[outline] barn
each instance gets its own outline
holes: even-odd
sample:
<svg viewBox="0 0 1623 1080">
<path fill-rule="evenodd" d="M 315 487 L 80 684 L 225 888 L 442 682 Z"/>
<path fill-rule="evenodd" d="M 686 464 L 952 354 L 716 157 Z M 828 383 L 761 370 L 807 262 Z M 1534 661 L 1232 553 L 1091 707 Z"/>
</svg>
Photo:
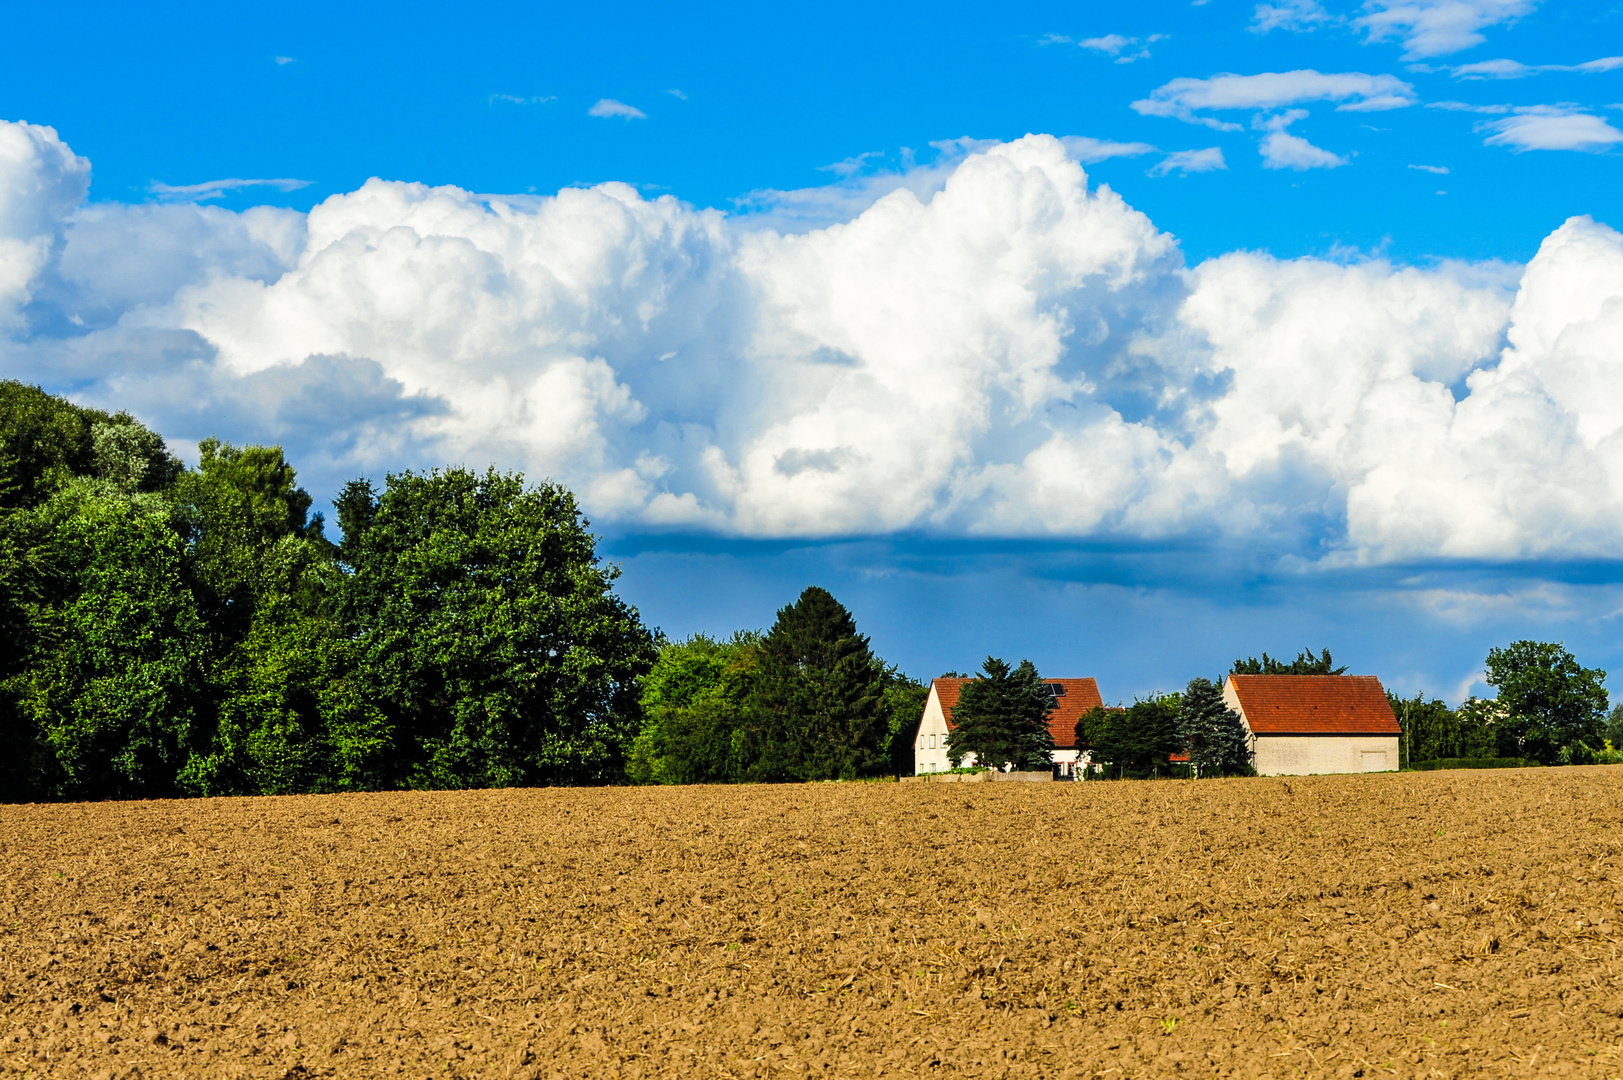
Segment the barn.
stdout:
<svg viewBox="0 0 1623 1080">
<path fill-rule="evenodd" d="M 1256 768 L 1260 775 L 1294 775 L 1390 771 L 1399 768 L 1399 726 L 1379 679 L 1373 676 L 1323 675 L 1230 675 L 1223 689 L 1226 705 L 1240 715 L 1250 735 Z"/>
<path fill-rule="evenodd" d="M 1049 728 L 1055 745 L 1054 760 L 1062 778 L 1071 778 L 1081 753 L 1076 741 L 1076 725 L 1081 716 L 1103 703 L 1095 678 L 1044 679 L 1056 705 L 1049 717 Z M 946 736 L 953 729 L 952 712 L 963 686 L 972 680 L 965 678 L 944 677 L 933 680 L 915 739 L 915 775 L 946 771 L 952 767 L 947 753 Z M 975 764 L 972 755 L 964 764 Z"/>
</svg>

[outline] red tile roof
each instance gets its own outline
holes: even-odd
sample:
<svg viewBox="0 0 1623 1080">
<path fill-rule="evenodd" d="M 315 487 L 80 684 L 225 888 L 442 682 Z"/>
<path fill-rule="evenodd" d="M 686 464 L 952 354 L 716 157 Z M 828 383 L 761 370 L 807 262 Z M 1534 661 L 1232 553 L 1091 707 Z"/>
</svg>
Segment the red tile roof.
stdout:
<svg viewBox="0 0 1623 1080">
<path fill-rule="evenodd" d="M 1103 704 L 1095 678 L 1064 678 L 1052 679 L 1044 677 L 1043 682 L 1062 686 L 1065 692 L 1056 698 L 1056 705 L 1049 717 L 1049 727 L 1056 749 L 1076 749 L 1075 729 L 1078 720 L 1088 711 Z M 932 681 L 950 732 L 955 728 L 952 717 L 962 686 L 973 680 L 965 678 L 938 678 Z"/>
<path fill-rule="evenodd" d="M 1230 675 L 1230 679 L 1252 732 L 1260 734 L 1397 734 L 1401 731 L 1377 676 L 1292 675 Z"/>
</svg>

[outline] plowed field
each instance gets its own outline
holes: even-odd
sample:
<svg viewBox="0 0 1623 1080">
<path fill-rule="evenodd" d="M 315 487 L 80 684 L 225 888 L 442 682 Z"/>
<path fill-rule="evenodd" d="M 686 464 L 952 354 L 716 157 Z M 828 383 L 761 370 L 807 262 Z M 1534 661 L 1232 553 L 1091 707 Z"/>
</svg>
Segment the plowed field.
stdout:
<svg viewBox="0 0 1623 1080">
<path fill-rule="evenodd" d="M 1623 770 L 1596 768 L 1234 781 L 511 791 L 0 807 L 0 1075 L 46 1077 L 576 1077 L 951 1074 L 998 1076 L 1623 1074 L 1617 911 L 1623 819 Z"/>
</svg>

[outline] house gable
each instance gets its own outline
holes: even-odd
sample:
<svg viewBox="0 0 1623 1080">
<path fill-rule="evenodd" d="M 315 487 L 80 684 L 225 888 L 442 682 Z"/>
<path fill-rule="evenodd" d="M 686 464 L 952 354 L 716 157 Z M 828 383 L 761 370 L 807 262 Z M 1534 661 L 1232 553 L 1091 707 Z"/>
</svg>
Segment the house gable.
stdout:
<svg viewBox="0 0 1623 1080">
<path fill-rule="evenodd" d="M 1049 717 L 1050 732 L 1057 750 L 1077 750 L 1076 727 L 1081 717 L 1091 709 L 1102 706 L 1103 702 L 1095 678 L 1074 678 L 1044 679 L 1045 684 L 1056 688 L 1055 705 Z M 954 730 L 953 713 L 963 687 L 972 680 L 968 678 L 939 678 L 932 681 L 931 691 L 938 701 L 948 731 Z"/>
</svg>

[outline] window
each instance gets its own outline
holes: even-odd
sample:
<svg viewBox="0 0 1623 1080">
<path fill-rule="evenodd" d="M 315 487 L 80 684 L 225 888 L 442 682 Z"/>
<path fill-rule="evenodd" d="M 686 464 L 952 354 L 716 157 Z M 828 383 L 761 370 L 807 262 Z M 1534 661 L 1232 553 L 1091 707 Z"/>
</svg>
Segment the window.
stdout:
<svg viewBox="0 0 1623 1080">
<path fill-rule="evenodd" d="M 929 737 L 929 749 L 936 749 L 936 735 L 932 733 Z"/>
</svg>

